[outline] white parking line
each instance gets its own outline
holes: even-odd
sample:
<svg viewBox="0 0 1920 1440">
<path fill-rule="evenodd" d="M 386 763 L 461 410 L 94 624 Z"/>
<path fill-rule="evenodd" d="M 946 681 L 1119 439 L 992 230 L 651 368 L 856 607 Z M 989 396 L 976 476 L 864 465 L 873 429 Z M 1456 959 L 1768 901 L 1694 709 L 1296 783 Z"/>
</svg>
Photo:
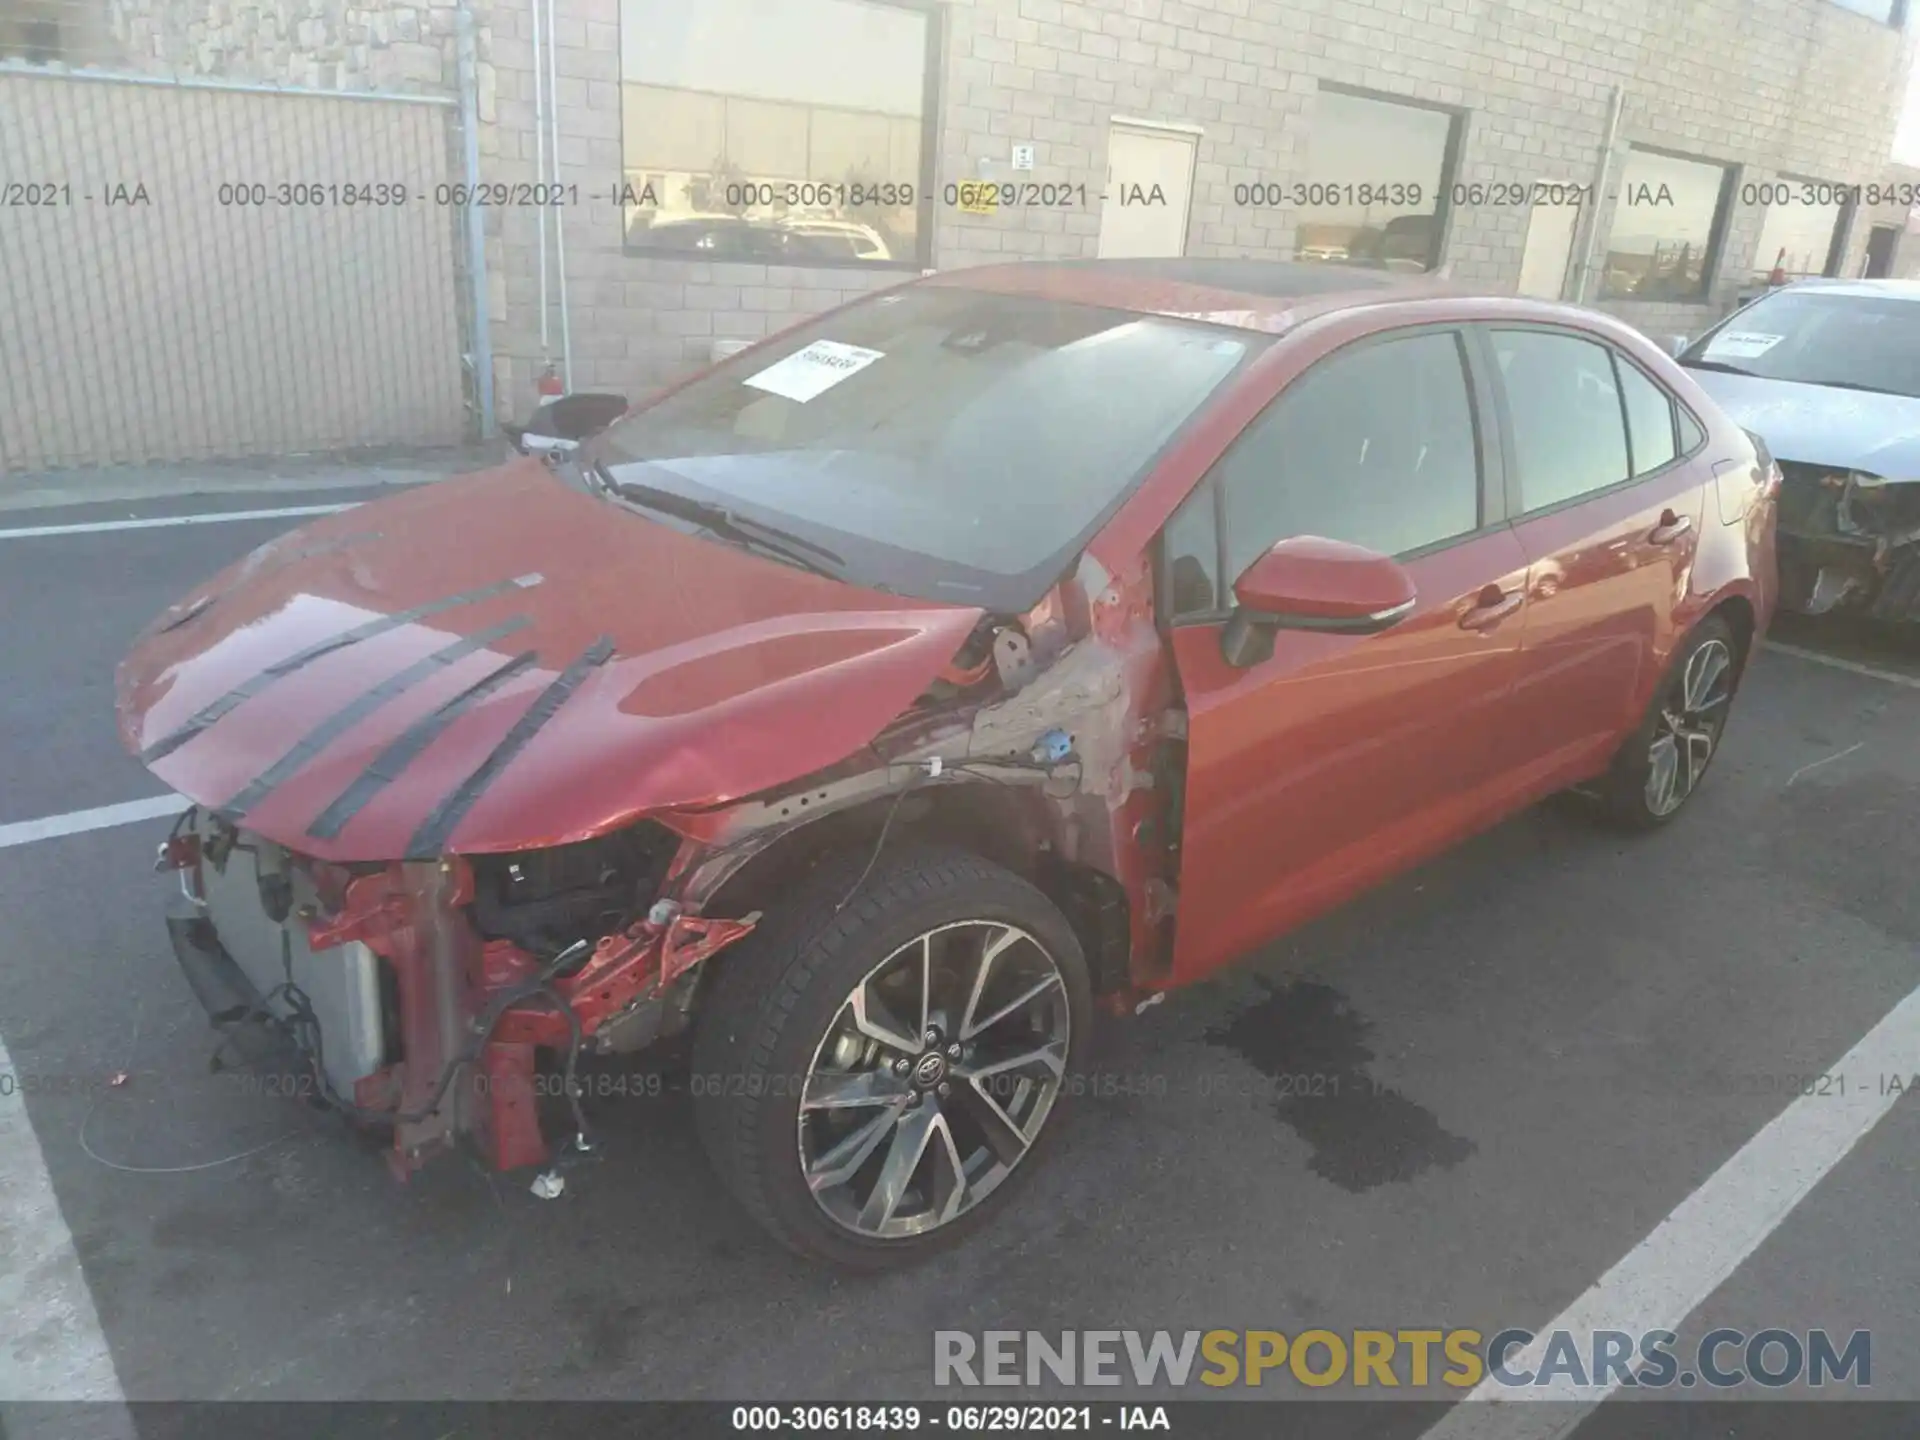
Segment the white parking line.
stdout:
<svg viewBox="0 0 1920 1440">
<path fill-rule="evenodd" d="M 1536 1330 L 1537 1340 L 1505 1361 L 1509 1373 L 1537 1373 L 1551 1334 L 1570 1331 L 1584 1351 L 1593 1330 L 1623 1331 L 1637 1338 L 1652 1330 L 1675 1330 L 1736 1271 L 1814 1188 L 1890 1110 L 1902 1092 L 1882 1093 L 1882 1076 L 1920 1074 L 1920 989 L 1903 1000 L 1827 1071 L 1846 1080 L 1843 1093 L 1804 1096 L 1792 1102 L 1566 1310 Z M 1617 1381 L 1579 1386 L 1557 1375 L 1544 1385 L 1510 1389 L 1489 1376 L 1421 1438 L 1425 1440 L 1554 1440 L 1567 1434 L 1619 1386 Z M 1486 1401 L 1562 1401 L 1553 1407 Z"/>
<path fill-rule="evenodd" d="M 89 1289 L 17 1083 L 0 1084 L 0 1254 L 7 1261 L 0 1269 L 0 1403 L 47 1401 L 120 1402 L 123 1394 Z M 11 1082 L 15 1072 L 4 1043 L 0 1041 L 0 1074 Z M 8 1427 L 18 1425 L 24 1417 L 12 1416 Z"/>
<path fill-rule="evenodd" d="M 1764 644 L 1762 653 L 1779 653 L 1847 672 L 1866 676 L 1904 687 L 1920 689 L 1920 676 L 1910 675 L 1796 646 L 1767 640 Z"/>
<path fill-rule="evenodd" d="M 355 504 L 349 503 L 259 510 L 215 512 L 153 518 L 120 520 L 0 530 L 0 540 L 19 539 L 205 524 L 323 515 L 355 508 Z"/>
<path fill-rule="evenodd" d="M 0 850 L 45 840 L 181 813 L 192 803 L 177 795 L 169 794 L 142 800 L 84 810 L 32 820 L 0 824 Z"/>
</svg>

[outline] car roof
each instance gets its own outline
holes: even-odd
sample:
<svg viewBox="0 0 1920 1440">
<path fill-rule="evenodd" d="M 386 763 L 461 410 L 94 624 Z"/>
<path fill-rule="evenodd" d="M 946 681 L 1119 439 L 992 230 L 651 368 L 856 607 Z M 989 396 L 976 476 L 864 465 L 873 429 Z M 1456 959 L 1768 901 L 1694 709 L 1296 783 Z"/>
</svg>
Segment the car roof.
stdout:
<svg viewBox="0 0 1920 1440">
<path fill-rule="evenodd" d="M 834 233 L 856 233 L 865 235 L 875 233 L 872 227 L 864 223 L 823 217 L 794 217 L 788 216 L 781 222 L 789 228 L 816 230 Z"/>
<path fill-rule="evenodd" d="M 1827 293 L 1910 301 L 1920 301 L 1920 281 L 1887 279 L 1848 279 L 1811 278 L 1794 282 L 1786 288 L 1811 290 L 1817 289 Z"/>
<path fill-rule="evenodd" d="M 748 218 L 725 213 L 681 213 L 662 218 L 655 218 L 646 228 L 657 230 L 688 227 L 711 228 L 718 226 L 754 224 Z"/>
<path fill-rule="evenodd" d="M 1442 277 L 1321 263 L 1183 258 L 1029 261 L 939 272 L 920 282 L 1085 304 L 1277 334 L 1325 314 L 1362 307 L 1450 299 L 1499 298 L 1503 317 L 1511 319 L 1563 320 L 1575 315 L 1591 319 L 1591 312 L 1552 302 L 1527 300 L 1455 284 Z"/>
</svg>

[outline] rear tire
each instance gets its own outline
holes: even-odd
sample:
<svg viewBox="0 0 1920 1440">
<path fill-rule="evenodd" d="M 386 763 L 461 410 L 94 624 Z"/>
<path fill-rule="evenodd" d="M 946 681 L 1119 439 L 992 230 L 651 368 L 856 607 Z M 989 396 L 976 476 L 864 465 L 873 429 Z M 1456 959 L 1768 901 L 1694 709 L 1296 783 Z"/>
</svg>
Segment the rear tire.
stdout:
<svg viewBox="0 0 1920 1440">
<path fill-rule="evenodd" d="M 1054 905 L 1027 881 L 970 853 L 905 846 L 867 870 L 866 852 L 824 861 L 773 907 L 756 931 L 726 955 L 697 1022 L 690 1083 L 699 1133 L 720 1179 L 748 1213 L 786 1247 L 806 1257 L 868 1271 L 909 1264 L 956 1241 L 1005 1209 L 1058 1125 L 1074 1067 L 1086 1048 L 1092 1012 L 1087 966 L 1072 928 Z"/>
<path fill-rule="evenodd" d="M 1718 615 L 1710 615 L 1685 639 L 1655 691 L 1645 716 L 1594 790 L 1601 816 L 1614 825 L 1631 831 L 1649 831 L 1670 823 L 1697 791 L 1718 751 L 1745 659 L 1732 627 Z"/>
</svg>

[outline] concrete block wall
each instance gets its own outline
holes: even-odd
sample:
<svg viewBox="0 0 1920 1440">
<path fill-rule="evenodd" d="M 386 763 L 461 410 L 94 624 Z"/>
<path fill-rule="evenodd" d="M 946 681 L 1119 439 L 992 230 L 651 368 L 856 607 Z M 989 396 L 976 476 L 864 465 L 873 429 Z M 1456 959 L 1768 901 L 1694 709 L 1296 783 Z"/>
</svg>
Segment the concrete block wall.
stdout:
<svg viewBox="0 0 1920 1440">
<path fill-rule="evenodd" d="M 614 192 L 622 177 L 619 0 L 554 0 L 556 51 L 540 60 L 556 72 L 555 104 L 559 135 L 559 180 L 566 188 L 559 233 L 548 223 L 546 327 L 542 335 L 540 225 L 537 209 L 506 207 L 488 213 L 488 257 L 498 405 L 503 417 L 527 413 L 541 372 L 562 356 L 557 251 L 563 244 L 574 388 L 643 393 L 710 361 L 716 339 L 755 339 L 907 276 L 900 272 L 687 262 L 623 251 L 623 211 Z M 489 181 L 533 181 L 543 141 L 536 125 L 534 5 L 497 0 L 492 17 L 497 106 L 491 152 L 482 159 Z"/>
<path fill-rule="evenodd" d="M 947 182 L 1009 175 L 1004 163 L 1016 141 L 1035 146 L 1034 181 L 1085 184 L 1096 197 L 1105 177 L 1108 124 L 1114 115 L 1200 127 L 1187 251 L 1200 256 L 1291 256 L 1300 212 L 1234 206 L 1235 184 L 1306 179 L 1322 81 L 1449 107 L 1466 116 L 1455 181 L 1593 181 L 1598 172 L 1613 86 L 1626 93 L 1610 188 L 1596 215 L 1603 255 L 1627 145 L 1635 142 L 1738 166 L 1741 185 L 1786 174 L 1842 183 L 1883 180 L 1912 51 L 1909 36 L 1824 0 L 955 0 L 943 7 L 932 264 L 943 269 L 1016 259 L 1093 256 L 1100 210 L 1007 210 L 981 217 L 936 203 Z M 621 178 L 620 0 L 556 0 L 560 176 L 580 197 L 565 207 L 566 264 L 575 386 L 645 392 L 708 360 L 716 338 L 754 338 L 915 272 L 697 263 L 625 252 L 613 188 Z M 492 215 L 491 263 L 502 413 L 524 411 L 544 354 L 559 354 L 557 310 L 541 346 L 536 228 L 531 210 Z M 532 11 L 507 2 L 491 15 L 497 98 L 489 178 L 532 179 L 534 170 Z M 1517 281 L 1529 215 L 1519 207 L 1452 210 L 1445 251 L 1454 278 L 1504 288 Z M 1698 330 L 1748 284 L 1763 210 L 1736 204 L 1708 303 L 1693 305 L 1597 300 L 1651 334 Z M 1848 268 L 1857 269 L 1868 226 L 1864 213 L 1852 227 Z"/>
<path fill-rule="evenodd" d="M 1627 145 L 1638 143 L 1738 166 L 1741 186 L 1788 175 L 1855 184 L 1899 178 L 1887 161 L 1913 52 L 1910 36 L 1825 0 L 947 0 L 935 8 L 941 58 L 933 108 L 932 265 L 944 269 L 1019 259 L 1093 256 L 1113 117 L 1184 124 L 1200 131 L 1187 238 L 1189 255 L 1287 258 L 1310 212 L 1236 206 L 1235 185 L 1337 178 L 1309 171 L 1323 83 L 1446 107 L 1464 117 L 1454 182 L 1595 181 L 1614 86 L 1626 95 L 1610 190 L 1582 224 L 1596 226 L 1603 256 Z M 545 310 L 538 212 L 517 203 L 485 208 L 489 293 L 501 413 L 525 414 L 544 363 L 562 352 L 558 269 L 563 244 L 574 385 L 645 392 L 709 360 L 717 341 L 750 340 L 916 273 L 915 269 L 699 263 L 623 250 L 621 0 L 552 0 L 563 234 L 547 233 Z M 103 0 L 115 67 L 329 88 L 453 91 L 453 0 Z M 545 138 L 535 124 L 535 0 L 478 0 L 480 151 L 489 182 L 532 181 Z M 1454 278 L 1501 289 L 1517 281 L 1529 218 L 1523 207 L 1490 205 L 1449 212 L 1444 256 Z M 1736 204 L 1707 303 L 1692 305 L 1596 300 L 1653 334 L 1698 330 L 1750 283 L 1762 208 Z M 1035 147 L 1034 181 L 1086 186 L 1091 201 L 1078 209 L 1008 209 L 982 217 L 939 203 L 948 182 L 1007 178 L 1014 143 Z M 1899 207 L 1884 207 L 1852 225 L 1846 270 L 1857 271 L 1871 223 L 1902 223 Z M 1898 265 L 1920 267 L 1919 242 L 1904 245 Z"/>
<path fill-rule="evenodd" d="M 60 21 L 55 53 L 24 58 L 174 78 L 237 81 L 324 90 L 452 94 L 456 84 L 454 37 L 458 0 L 90 0 L 17 0 L 19 16 L 0 16 L 0 57 L 19 50 L 7 35 L 37 13 Z M 484 48 L 489 0 L 473 4 Z"/>
<path fill-rule="evenodd" d="M 1912 49 L 1907 35 L 1821 0 L 972 0 L 940 6 L 931 263 L 940 268 L 1095 254 L 1112 116 L 1185 124 L 1200 130 L 1186 250 L 1196 256 L 1290 256 L 1304 212 L 1234 205 L 1235 185 L 1307 179 L 1322 82 L 1448 107 L 1465 117 L 1455 182 L 1594 181 L 1614 85 L 1627 96 L 1612 172 L 1616 194 L 1626 144 L 1637 142 L 1740 166 L 1742 184 L 1790 174 L 1851 183 L 1882 179 Z M 619 0 L 554 0 L 562 234 L 548 233 L 544 338 L 538 212 L 512 204 L 487 207 L 488 282 L 501 413 L 525 414 L 544 363 L 561 355 L 559 252 L 563 244 L 574 385 L 642 393 L 710 360 L 717 340 L 750 340 L 915 273 L 912 269 L 707 264 L 625 252 L 616 187 L 623 175 Z M 453 90 L 453 0 L 108 0 L 117 67 L 342 89 Z M 544 137 L 535 125 L 534 0 L 478 2 L 480 149 L 488 181 L 532 181 Z M 1502 288 L 1516 281 L 1529 218 L 1522 207 L 1486 206 L 1450 212 L 1444 255 L 1455 278 Z M 1655 334 L 1697 330 L 1747 284 L 1763 211 L 1736 206 L 1708 304 L 1597 302 Z M 1006 162 L 1016 141 L 1035 147 L 1034 181 L 1085 185 L 1093 201 L 1082 209 L 1009 209 L 981 217 L 938 203 L 947 182 L 1010 177 Z M 1853 225 L 1847 268 L 1857 269 L 1872 216 Z M 1614 199 L 1606 196 L 1596 217 L 1603 250 Z"/>
</svg>

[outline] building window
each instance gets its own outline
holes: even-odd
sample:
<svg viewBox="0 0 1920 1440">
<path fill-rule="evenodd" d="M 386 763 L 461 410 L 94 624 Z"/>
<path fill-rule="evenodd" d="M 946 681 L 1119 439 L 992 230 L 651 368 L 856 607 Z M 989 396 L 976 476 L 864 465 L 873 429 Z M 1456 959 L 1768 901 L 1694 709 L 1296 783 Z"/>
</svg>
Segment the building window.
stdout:
<svg viewBox="0 0 1920 1440">
<path fill-rule="evenodd" d="M 17 0 L 5 6 L 8 13 L 0 16 L 0 60 L 21 60 L 35 65 L 67 61 L 79 63 L 77 36 L 63 34 L 64 20 L 57 5 L 48 0 Z"/>
<path fill-rule="evenodd" d="M 1844 237 L 1849 217 L 1845 187 L 1782 176 L 1775 181 L 1742 186 L 1741 202 L 1762 204 L 1767 209 L 1752 263 L 1753 279 L 1764 282 L 1777 267 L 1789 279 L 1837 275 L 1842 258 Z"/>
<path fill-rule="evenodd" d="M 1444 223 L 1458 149 L 1460 118 L 1458 113 L 1321 86 L 1316 102 L 1305 179 L 1287 188 L 1284 198 L 1298 207 L 1295 259 L 1408 271 L 1429 271 L 1440 265 L 1444 242 Z"/>
<path fill-rule="evenodd" d="M 1908 0 L 1831 0 L 1834 4 L 1896 28 L 1904 28 Z"/>
<path fill-rule="evenodd" d="M 1736 175 L 1731 167 L 1637 147 L 1629 152 L 1615 206 L 1605 265 L 1603 295 L 1611 299 L 1693 302 L 1705 300 L 1723 239 Z"/>
<path fill-rule="evenodd" d="M 864 266 L 920 266 L 928 263 L 932 177 L 931 124 L 937 29 L 932 8 L 905 0 L 622 0 L 621 48 L 625 234 L 628 248 L 700 259 Z"/>
</svg>

